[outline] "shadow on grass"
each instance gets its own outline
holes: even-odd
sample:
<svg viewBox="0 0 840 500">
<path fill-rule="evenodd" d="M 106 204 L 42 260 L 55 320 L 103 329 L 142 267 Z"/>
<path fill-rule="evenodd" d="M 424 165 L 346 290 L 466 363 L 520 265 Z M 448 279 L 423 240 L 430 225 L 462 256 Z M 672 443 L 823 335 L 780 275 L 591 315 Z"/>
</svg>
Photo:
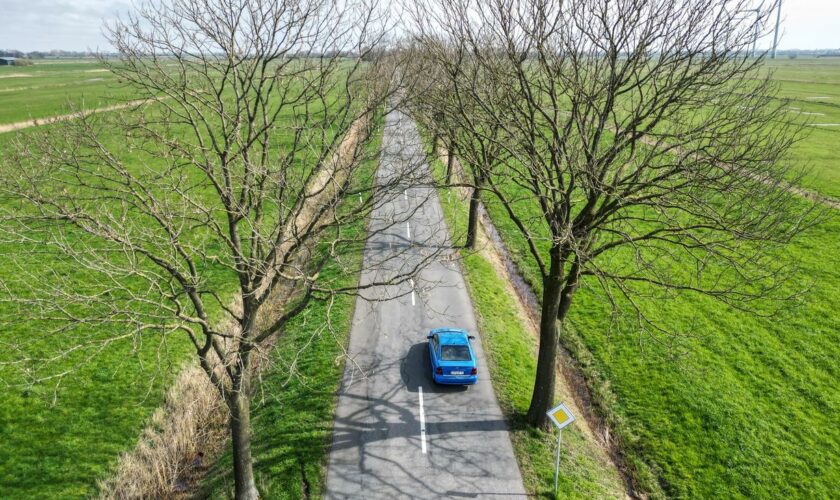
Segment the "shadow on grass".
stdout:
<svg viewBox="0 0 840 500">
<path fill-rule="evenodd" d="M 275 364 L 263 374 L 252 402 L 252 449 L 257 486 L 263 498 L 314 498 L 321 495 L 323 485 L 322 468 L 330 443 L 336 394 L 343 364 L 335 362 L 341 351 L 335 337 L 326 333 L 315 336 L 309 346 L 301 352 L 293 375 L 286 363 L 315 332 L 321 323 L 318 310 L 307 319 L 291 327 L 275 348 L 272 357 Z M 197 498 L 232 498 L 234 486 L 231 448 L 229 443 L 224 454 L 211 469 L 198 494 Z M 344 304 L 341 313 L 349 319 L 350 304 Z M 333 308 L 333 321 L 337 320 Z"/>
</svg>

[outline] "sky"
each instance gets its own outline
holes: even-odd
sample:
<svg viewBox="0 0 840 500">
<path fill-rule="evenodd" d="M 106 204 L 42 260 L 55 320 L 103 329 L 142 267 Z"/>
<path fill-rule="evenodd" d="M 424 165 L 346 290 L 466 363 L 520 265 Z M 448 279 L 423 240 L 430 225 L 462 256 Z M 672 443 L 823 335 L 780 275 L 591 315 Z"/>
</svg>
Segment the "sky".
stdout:
<svg viewBox="0 0 840 500">
<path fill-rule="evenodd" d="M 0 0 L 0 48 L 26 51 L 59 49 L 83 51 L 87 49 L 109 51 L 111 47 L 102 32 L 103 23 L 129 11 L 132 0 Z M 797 49 L 840 48 L 840 0 L 783 0 L 782 13 L 782 35 L 778 49 Z M 766 49 L 772 44 L 772 36 L 768 36 L 759 43 Z"/>
</svg>

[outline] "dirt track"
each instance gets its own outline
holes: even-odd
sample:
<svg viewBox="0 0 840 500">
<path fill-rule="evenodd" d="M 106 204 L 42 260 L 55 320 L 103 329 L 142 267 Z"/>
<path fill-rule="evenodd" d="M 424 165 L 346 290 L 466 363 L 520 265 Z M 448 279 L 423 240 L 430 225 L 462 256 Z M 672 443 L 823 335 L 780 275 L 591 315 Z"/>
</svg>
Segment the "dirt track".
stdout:
<svg viewBox="0 0 840 500">
<path fill-rule="evenodd" d="M 76 112 L 68 114 L 55 116 L 41 119 L 35 119 L 0 125 L 0 133 L 5 133 L 42 125 L 47 125 L 59 122 L 87 116 L 94 113 L 111 111 L 133 107 L 148 102 L 148 99 L 130 101 L 120 104 Z"/>
</svg>

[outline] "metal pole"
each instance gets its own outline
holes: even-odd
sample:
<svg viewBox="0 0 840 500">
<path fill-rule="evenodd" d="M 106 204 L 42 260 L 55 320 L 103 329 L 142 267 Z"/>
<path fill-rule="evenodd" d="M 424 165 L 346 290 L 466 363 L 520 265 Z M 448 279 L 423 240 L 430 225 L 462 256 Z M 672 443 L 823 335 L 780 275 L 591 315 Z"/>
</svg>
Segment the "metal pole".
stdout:
<svg viewBox="0 0 840 500">
<path fill-rule="evenodd" d="M 780 22 L 780 16 L 781 6 L 782 0 L 778 0 L 777 5 L 777 15 L 775 28 L 774 33 L 774 38 L 771 56 L 772 60 L 776 58 L 776 54 L 778 39 L 778 34 Z"/>
<path fill-rule="evenodd" d="M 560 430 L 558 434 L 557 451 L 556 456 L 556 460 L 554 488 L 554 497 L 557 498 L 558 482 L 559 474 L 560 454 L 561 446 L 562 430 Z"/>
</svg>

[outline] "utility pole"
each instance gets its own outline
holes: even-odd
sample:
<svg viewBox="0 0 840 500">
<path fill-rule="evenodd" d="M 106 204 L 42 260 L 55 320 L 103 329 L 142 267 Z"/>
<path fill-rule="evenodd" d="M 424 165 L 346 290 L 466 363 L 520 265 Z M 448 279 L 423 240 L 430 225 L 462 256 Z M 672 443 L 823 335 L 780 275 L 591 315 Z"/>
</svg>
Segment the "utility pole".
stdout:
<svg viewBox="0 0 840 500">
<path fill-rule="evenodd" d="M 778 0 L 776 8 L 777 12 L 775 28 L 774 33 L 774 37 L 771 55 L 771 59 L 776 59 L 776 54 L 778 39 L 778 35 L 780 23 L 780 18 L 781 6 L 782 0 Z"/>
<path fill-rule="evenodd" d="M 755 57 L 756 53 L 756 46 L 759 33 L 759 28 L 761 12 L 759 8 L 754 9 L 743 9 L 736 11 L 737 13 L 746 12 L 755 12 L 756 17 L 753 28 L 754 28 L 752 48 L 750 57 Z"/>
</svg>

